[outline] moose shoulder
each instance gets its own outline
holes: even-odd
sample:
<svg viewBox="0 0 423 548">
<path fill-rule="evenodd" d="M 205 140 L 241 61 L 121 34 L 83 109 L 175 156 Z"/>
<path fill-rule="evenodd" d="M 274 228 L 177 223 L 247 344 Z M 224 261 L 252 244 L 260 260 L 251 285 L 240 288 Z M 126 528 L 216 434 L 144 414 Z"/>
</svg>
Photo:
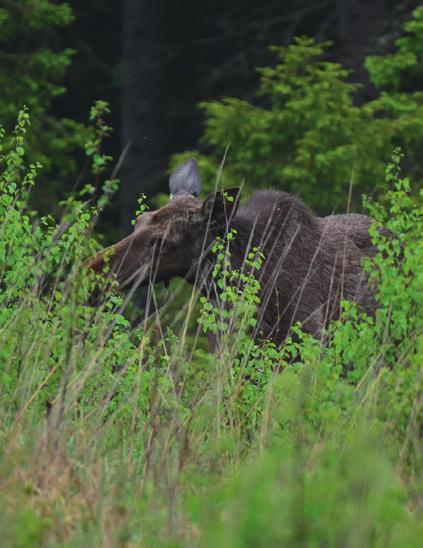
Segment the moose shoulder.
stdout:
<svg viewBox="0 0 423 548">
<path fill-rule="evenodd" d="M 137 220 L 133 233 L 114 245 L 99 253 L 89 264 L 92 269 L 100 272 L 108 259 L 121 287 L 141 285 L 181 276 L 208 292 L 213 285 L 210 273 L 214 258 L 211 248 L 217 235 L 223 235 L 230 228 L 236 229 L 236 238 L 231 241 L 231 258 L 234 268 L 243 268 L 245 259 L 251 249 L 258 246 L 263 252 L 265 259 L 258 275 L 261 287 L 260 304 L 256 336 L 270 338 L 279 343 L 286 337 L 291 326 L 299 321 L 305 331 L 317 336 L 331 319 L 339 318 L 341 298 L 356 301 L 364 311 L 372 313 L 375 307 L 374 296 L 361 266 L 362 257 L 374 255 L 374 250 L 368 232 L 372 219 L 360 214 L 335 215 L 322 218 L 316 217 L 299 199 L 284 192 L 274 191 L 257 192 L 240 208 L 238 188 L 212 194 L 202 202 L 198 199 L 201 186 L 196 162 L 191 158 L 171 175 L 171 200 L 159 210 L 142 214 Z"/>
</svg>

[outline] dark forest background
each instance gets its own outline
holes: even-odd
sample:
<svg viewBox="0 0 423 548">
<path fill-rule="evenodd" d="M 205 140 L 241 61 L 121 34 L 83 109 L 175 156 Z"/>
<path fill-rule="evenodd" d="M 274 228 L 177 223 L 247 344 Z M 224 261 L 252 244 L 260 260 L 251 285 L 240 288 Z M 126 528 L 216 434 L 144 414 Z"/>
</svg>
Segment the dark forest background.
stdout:
<svg viewBox="0 0 423 548">
<path fill-rule="evenodd" d="M 38 134 L 36 146 L 45 155 L 43 183 L 34 199 L 36 207 L 49 209 L 74 186 L 77 173 L 83 179 L 83 154 L 79 151 L 83 141 L 83 129 L 91 106 L 96 99 L 106 100 L 111 106 L 110 124 L 114 130 L 105 150 L 116 158 L 126 149 L 119 175 L 122 180 L 119 197 L 108 214 L 107 224 L 128 231 L 139 194 L 143 192 L 149 196 L 166 191 L 170 157 L 176 153 L 200 148 L 207 153 L 207 145 L 198 144 L 204 129 L 204 112 L 198 108 L 198 103 L 230 96 L 261 104 L 255 95 L 260 81 L 256 68 L 275 63 L 269 45 L 287 46 L 297 36 L 304 35 L 333 42 L 325 54 L 326 60 L 335 61 L 352 70 L 351 80 L 364 84 L 354 95 L 354 102 L 359 105 L 374 99 L 378 95 L 364 67 L 366 56 L 389 54 L 413 10 L 420 3 L 409 0 L 316 0 L 218 1 L 212 2 L 153 0 L 73 0 L 67 4 L 42 0 L 25 0 L 21 2 L 1 0 L 0 5 L 4 13 L 0 43 L 0 85 L 3 89 L 3 101 L 9 106 L 0 110 L 1 123 L 11 126 L 16 109 L 27 103 L 34 117 L 48 113 L 48 120 L 42 128 L 57 131 L 56 150 L 47 136 L 45 148 Z M 30 88 L 41 74 L 47 81 L 60 82 L 56 91 L 46 87 L 44 104 L 40 90 Z M 51 62 L 21 63 L 25 56 L 40 51 L 53 55 Z M 420 88 L 420 78 L 410 84 L 412 90 Z M 73 149 L 72 162 L 64 153 Z M 30 100 L 34 93 L 38 94 L 38 103 Z M 67 123 L 55 126 L 58 120 Z"/>
</svg>

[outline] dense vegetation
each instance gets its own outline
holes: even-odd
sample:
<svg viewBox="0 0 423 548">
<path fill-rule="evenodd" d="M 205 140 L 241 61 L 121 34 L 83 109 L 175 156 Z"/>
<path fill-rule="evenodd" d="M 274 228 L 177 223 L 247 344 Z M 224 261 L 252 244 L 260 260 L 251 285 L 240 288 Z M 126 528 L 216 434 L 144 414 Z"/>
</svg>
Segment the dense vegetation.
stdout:
<svg viewBox="0 0 423 548">
<path fill-rule="evenodd" d="M 179 314 L 165 314 L 172 305 L 169 299 L 163 311 L 131 326 L 124 314 L 129 301 L 117 293 L 109 280 L 87 273 L 82 261 L 98 246 L 90 234 L 100 210 L 107 202 L 116 182 L 107 180 L 97 201 L 89 197 L 94 187 L 85 187 L 83 197 L 70 197 L 61 223 L 27 210 L 27 200 L 35 182 L 38 166 L 24 164 L 24 144 L 30 116 L 23 110 L 12 138 L 2 137 L 9 152 L 1 157 L 0 200 L 0 355 L 1 395 L 0 526 L 3 546 L 159 545 L 254 546 L 284 545 L 417 546 L 422 534 L 420 505 L 421 458 L 419 430 L 423 346 L 422 273 L 423 256 L 421 207 L 410 195 L 410 182 L 399 174 L 400 154 L 396 151 L 386 171 L 387 207 L 367 203 L 376 221 L 392 229 L 399 239 L 385 241 L 375 228 L 373 236 L 380 253 L 366 265 L 378 289 L 379 308 L 375 318 L 365 317 L 350 303 L 323 341 L 304 336 L 298 326 L 296 341 L 288 340 L 282 348 L 256 343 L 248 336 L 255 323 L 258 283 L 254 275 L 263 260 L 259 249 L 251 255 L 244 273 L 232 270 L 225 239 L 217 241 L 215 277 L 224 307 L 201 298 L 197 315 L 195 292 Z M 97 177 L 107 160 L 99 153 L 97 139 L 88 148 Z M 98 104 L 92 113 L 98 137 L 104 132 L 104 104 Z M 217 334 L 219 350 L 213 354 L 204 349 L 202 332 Z M 92 289 L 100 284 L 106 297 L 99 307 L 89 306 Z"/>
<path fill-rule="evenodd" d="M 0 44 L 0 124 L 6 127 L 12 128 L 16 119 L 17 112 L 25 105 L 31 110 L 33 129 L 27 140 L 27 153 L 43 165 L 43 184 L 33 198 L 36 205 L 57 213 L 56 205 L 52 206 L 52 202 L 64 197 L 75 178 L 76 168 L 75 151 L 84 144 L 84 130 L 81 124 L 72 119 L 53 115 L 52 108 L 53 102 L 67 91 L 62 84 L 63 79 L 75 52 L 70 47 L 59 50 L 55 46 L 54 31 L 70 24 L 72 20 L 72 12 L 67 4 L 54 5 L 48 0 L 26 1 L 24 2 L 0 2 L 0 25 L 1 29 Z"/>
<path fill-rule="evenodd" d="M 416 11 L 391 55 L 367 58 L 366 65 L 380 96 L 357 107 L 354 101 L 355 87 L 342 67 L 324 59 L 326 45 L 301 37 L 285 48 L 276 48 L 277 66 L 260 69 L 262 105 L 233 98 L 202 105 L 206 114 L 205 155 L 199 156 L 207 190 L 222 180 L 227 185 L 245 182 L 244 195 L 259 184 L 300 192 L 305 201 L 319 210 L 347 206 L 361 207 L 376 219 L 371 233 L 379 253 L 365 264 L 380 303 L 375 317 L 367 317 L 351 303 L 344 303 L 342 316 L 319 341 L 302 333 L 300 325 L 282 347 L 252 341 L 259 288 L 255 275 L 264 260 L 259 248 L 250 255 L 243 272 L 232 269 L 227 244 L 234 232 L 217 241 L 215 276 L 221 300 L 210 302 L 178 279 L 166 290 L 148 291 L 146 311 L 118 291 L 114 280 L 86 271 L 85 262 L 99 247 L 96 224 L 119 186 L 109 158 L 102 141 L 110 135 L 108 104 L 99 100 L 91 110 L 87 127 L 51 114 L 51 101 L 61 90 L 57 83 L 72 53 L 37 49 L 31 40 L 38 32 L 69 23 L 71 10 L 46 0 L 35 0 L 0 8 L 0 21 L 10 21 L 3 39 L 16 70 L 14 79 L 0 72 L 0 111 L 7 126 L 21 108 L 14 131 L 0 130 L 0 536 L 4 547 L 51 546 L 421 546 L 422 512 L 421 394 L 423 351 L 423 237 L 420 152 L 423 135 L 421 93 L 408 84 L 421 78 L 423 10 Z M 33 210 L 47 172 L 56 182 L 74 170 L 73 146 L 83 143 L 87 159 L 74 193 L 46 191 L 64 198 L 60 203 L 40 200 L 51 209 L 45 216 Z M 11 44 L 18 33 L 26 33 L 27 58 L 13 51 Z M 391 229 L 396 238 L 386 241 L 377 231 L 379 224 Z M 217 351 L 209 352 L 206 338 L 211 333 L 217 340 Z M 400 172 L 403 163 L 412 180 Z M 148 207 L 140 198 L 139 212 Z"/>
</svg>

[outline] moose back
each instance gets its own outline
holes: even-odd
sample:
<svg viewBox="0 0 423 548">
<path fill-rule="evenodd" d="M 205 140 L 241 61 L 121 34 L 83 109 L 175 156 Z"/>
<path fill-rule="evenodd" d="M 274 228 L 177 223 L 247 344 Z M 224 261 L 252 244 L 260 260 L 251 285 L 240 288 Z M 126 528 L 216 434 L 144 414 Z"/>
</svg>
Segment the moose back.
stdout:
<svg viewBox="0 0 423 548">
<path fill-rule="evenodd" d="M 199 198 L 201 184 L 196 160 L 190 159 L 175 170 L 170 179 L 170 201 L 159 210 L 143 213 L 137 220 L 132 234 L 98 254 L 90 261 L 89 266 L 99 273 L 108 261 L 122 289 L 167 280 L 180 275 L 209 294 L 213 284 L 211 272 L 215 257 L 211 250 L 216 237 L 234 228 L 237 236 L 230 243 L 231 260 L 234 268 L 243 269 L 248 254 L 255 246 L 264 253 L 264 262 L 258 274 L 261 288 L 256 337 L 272 338 L 276 343 L 282 342 L 295 322 L 300 322 L 305 331 L 318 337 L 331 319 L 339 318 L 341 299 L 357 302 L 362 310 L 372 314 L 375 308 L 374 294 L 361 267 L 362 258 L 376 253 L 368 232 L 372 219 L 360 214 L 333 215 L 321 218 L 317 217 L 296 197 L 280 191 L 262 191 L 254 193 L 245 204 L 240 206 L 240 189 L 230 189 L 213 193 L 202 202 Z"/>
</svg>

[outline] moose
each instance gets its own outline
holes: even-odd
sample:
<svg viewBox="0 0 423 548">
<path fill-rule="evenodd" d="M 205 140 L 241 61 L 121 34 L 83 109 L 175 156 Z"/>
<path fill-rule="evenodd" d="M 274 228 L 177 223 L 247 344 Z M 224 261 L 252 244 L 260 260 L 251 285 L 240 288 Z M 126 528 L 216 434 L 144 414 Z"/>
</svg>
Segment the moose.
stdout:
<svg viewBox="0 0 423 548">
<path fill-rule="evenodd" d="M 110 247 L 98 253 L 89 263 L 90 268 L 100 273 L 108 262 L 122 289 L 161 281 L 168 282 L 171 277 L 182 277 L 208 294 L 213 286 L 212 271 L 216 258 L 211 249 L 218 236 L 223 236 L 233 228 L 237 235 L 229 241 L 231 262 L 234 268 L 242 269 L 251 250 L 258 247 L 264 254 L 263 265 L 257 275 L 260 285 L 260 300 L 255 338 L 270 338 L 278 345 L 285 339 L 296 322 L 300 322 L 304 331 L 319 337 L 331 320 L 339 318 L 342 299 L 357 302 L 360 308 L 370 314 L 374 312 L 376 304 L 374 293 L 362 266 L 362 259 L 376 254 L 368 231 L 373 219 L 361 214 L 345 214 L 317 217 L 296 197 L 285 192 L 269 190 L 255 192 L 244 205 L 240 206 L 240 188 L 233 188 L 214 192 L 203 201 L 199 200 L 201 181 L 196 160 L 189 159 L 175 170 L 170 177 L 170 199 L 166 205 L 156 211 L 145 212 L 137 218 L 133 233 Z"/>
</svg>

